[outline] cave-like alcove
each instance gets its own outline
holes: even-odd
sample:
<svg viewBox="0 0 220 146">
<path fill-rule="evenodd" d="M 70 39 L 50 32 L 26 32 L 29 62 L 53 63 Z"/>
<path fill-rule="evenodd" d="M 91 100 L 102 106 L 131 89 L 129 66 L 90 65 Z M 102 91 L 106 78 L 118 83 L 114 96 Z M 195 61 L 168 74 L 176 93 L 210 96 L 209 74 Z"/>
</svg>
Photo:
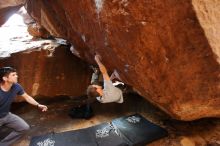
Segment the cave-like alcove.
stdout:
<svg viewBox="0 0 220 146">
<path fill-rule="evenodd" d="M 57 1 L 38 1 L 30 0 L 12 5 L 0 5 L 0 67 L 11 66 L 17 69 L 20 84 L 24 87 L 25 91 L 37 101 L 48 106 L 48 112 L 42 113 L 34 106 L 26 103 L 23 98 L 18 96 L 12 105 L 11 111 L 24 119 L 31 127 L 28 133 L 13 145 L 18 146 L 24 146 L 28 145 L 32 137 L 47 134 L 81 129 L 107 122 L 120 117 L 138 113 L 153 123 L 164 128 L 168 131 L 168 137 L 152 142 L 148 146 L 169 146 L 220 145 L 219 99 L 219 73 L 218 54 L 210 38 L 210 33 L 203 25 L 207 21 L 201 20 L 208 10 L 203 13 L 198 12 L 204 8 L 198 6 L 196 2 L 193 3 L 189 0 L 183 2 L 172 0 L 166 3 L 162 0 L 150 1 L 141 0 L 137 2 L 133 1 L 96 1 L 65 2 Z M 92 67 L 97 66 L 94 58 L 95 54 L 100 54 L 110 74 L 116 69 L 122 80 L 129 88 L 129 92 L 124 93 L 124 103 L 101 103 L 96 100 L 90 103 L 94 115 L 89 118 L 72 118 L 68 115 L 72 109 L 83 105 L 87 102 L 86 90 L 88 86 L 93 72 Z M 0 139 L 7 135 L 10 129 L 0 128 Z M 216 26 L 209 23 L 210 30 L 216 30 Z"/>
</svg>

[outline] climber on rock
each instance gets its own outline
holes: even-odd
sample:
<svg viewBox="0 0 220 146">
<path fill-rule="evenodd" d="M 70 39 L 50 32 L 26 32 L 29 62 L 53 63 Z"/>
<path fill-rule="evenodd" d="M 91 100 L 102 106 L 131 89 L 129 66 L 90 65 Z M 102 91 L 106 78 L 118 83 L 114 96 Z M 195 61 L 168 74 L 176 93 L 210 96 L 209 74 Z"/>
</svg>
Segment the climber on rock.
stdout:
<svg viewBox="0 0 220 146">
<path fill-rule="evenodd" d="M 92 75 L 91 85 L 88 86 L 87 90 L 87 94 L 89 98 L 96 98 L 99 102 L 104 103 L 108 103 L 112 102 L 123 103 L 123 95 L 122 90 L 114 86 L 111 80 L 111 78 L 113 79 L 117 77 L 118 78 L 119 78 L 117 73 L 115 72 L 110 78 L 107 72 L 107 71 L 106 67 L 102 64 L 101 59 L 102 58 L 98 55 L 95 55 L 95 60 L 98 65 L 99 69 L 95 69 L 93 76 Z M 104 82 L 102 87 L 102 82 L 100 85 L 100 81 L 99 70 L 101 72 Z"/>
</svg>

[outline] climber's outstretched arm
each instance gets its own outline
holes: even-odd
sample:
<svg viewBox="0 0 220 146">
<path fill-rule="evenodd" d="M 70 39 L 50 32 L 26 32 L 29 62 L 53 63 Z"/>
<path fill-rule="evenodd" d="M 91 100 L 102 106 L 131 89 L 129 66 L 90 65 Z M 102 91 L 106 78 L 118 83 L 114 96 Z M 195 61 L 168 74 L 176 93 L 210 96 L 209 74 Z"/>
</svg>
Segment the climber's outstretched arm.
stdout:
<svg viewBox="0 0 220 146">
<path fill-rule="evenodd" d="M 99 58 L 102 58 L 98 55 L 95 55 L 95 61 L 96 61 L 103 76 L 104 80 L 105 80 L 109 81 L 110 79 L 109 75 L 108 75 L 106 67 L 104 66 L 100 60 L 102 60 Z"/>
</svg>

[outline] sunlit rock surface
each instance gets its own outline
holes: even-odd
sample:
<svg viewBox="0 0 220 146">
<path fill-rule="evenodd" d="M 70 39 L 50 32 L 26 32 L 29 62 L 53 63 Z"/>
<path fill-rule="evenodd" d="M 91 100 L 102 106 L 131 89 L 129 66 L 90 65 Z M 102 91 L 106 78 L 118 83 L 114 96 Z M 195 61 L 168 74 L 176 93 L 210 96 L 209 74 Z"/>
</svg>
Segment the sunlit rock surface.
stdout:
<svg viewBox="0 0 220 146">
<path fill-rule="evenodd" d="M 220 10 L 220 1 L 218 0 L 211 0 L 213 1 L 205 0 L 192 0 L 192 4 L 193 4 L 195 11 L 196 9 L 196 14 L 201 25 L 204 30 L 205 33 L 214 53 L 216 54 L 216 57 L 219 63 L 220 63 Z"/>
<path fill-rule="evenodd" d="M 26 0 L 0 0 L 0 26 L 5 23 L 10 16 L 16 12 L 24 5 L 25 1 Z"/>
<path fill-rule="evenodd" d="M 16 12 L 16 14 L 20 15 L 22 17 L 24 24 L 28 25 L 31 24 L 35 23 L 35 21 L 27 12 L 24 6 L 20 8 L 19 11 Z"/>
<path fill-rule="evenodd" d="M 86 88 L 89 83 L 90 79 L 91 71 L 86 63 L 83 62 L 78 58 L 72 55 L 71 51 L 66 46 L 62 46 L 54 49 L 44 49 L 40 48 L 29 51 L 26 51 L 12 54 L 11 57 L 2 59 L 0 61 L 0 66 L 12 66 L 16 68 L 18 73 L 19 78 L 19 82 L 24 88 L 27 93 L 33 96 L 45 96 L 52 97 L 62 95 L 66 95 L 75 97 L 77 96 L 81 96 L 85 94 Z"/>
<path fill-rule="evenodd" d="M 39 27 L 35 28 L 37 29 L 30 29 L 28 33 L 27 28 L 28 30 L 26 23 L 25 25 L 21 16 L 17 14 L 14 14 L 5 24 L 0 27 L 0 58 L 8 57 L 13 53 L 20 52 L 25 50 L 29 50 L 30 51 L 37 48 L 49 49 L 53 49 L 61 44 L 66 44 L 66 41 L 65 41 L 61 39 L 57 39 L 49 40 L 50 39 L 45 40 L 38 38 L 38 39 L 35 37 L 40 37 L 47 36 L 47 31 L 41 31 L 37 28 L 41 28 Z M 28 27 L 31 28 L 31 27 L 32 26 Z M 34 36 L 35 38 L 32 37 Z"/>
<path fill-rule="evenodd" d="M 1 0 L 0 3 L 0 9 L 10 7 L 17 6 L 25 3 L 26 0 Z"/>
</svg>

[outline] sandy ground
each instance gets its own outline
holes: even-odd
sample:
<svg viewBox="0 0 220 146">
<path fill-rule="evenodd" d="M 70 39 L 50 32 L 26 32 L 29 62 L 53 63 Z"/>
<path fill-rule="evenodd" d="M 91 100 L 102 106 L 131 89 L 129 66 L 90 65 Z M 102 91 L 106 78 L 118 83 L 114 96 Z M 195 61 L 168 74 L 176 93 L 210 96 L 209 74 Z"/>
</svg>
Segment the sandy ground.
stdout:
<svg viewBox="0 0 220 146">
<path fill-rule="evenodd" d="M 210 146 L 220 146 L 220 119 L 211 118 L 207 119 L 203 119 L 195 121 L 189 122 L 183 122 L 171 119 L 165 114 L 142 98 L 136 95 L 127 95 L 125 98 L 125 103 L 121 104 L 114 103 L 106 104 L 94 103 L 92 106 L 94 110 L 95 116 L 88 120 L 82 119 L 73 119 L 68 116 L 68 111 L 74 106 L 80 103 L 78 99 L 73 99 L 66 97 L 59 97 L 48 100 L 40 100 L 41 103 L 48 105 L 49 109 L 47 113 L 42 113 L 32 106 L 25 103 L 19 103 L 13 104 L 12 111 L 27 121 L 31 127 L 31 128 L 27 135 L 25 136 L 19 141 L 12 146 L 28 146 L 30 142 L 31 137 L 50 133 L 53 132 L 61 132 L 79 129 L 88 127 L 96 125 L 101 123 L 110 121 L 115 118 L 136 113 L 140 113 L 147 119 L 152 122 L 165 128 L 168 130 L 169 136 L 165 138 L 155 141 L 152 143 L 148 144 L 148 146 Z M 1 138 L 8 132 L 0 133 L 0 138 Z"/>
</svg>

